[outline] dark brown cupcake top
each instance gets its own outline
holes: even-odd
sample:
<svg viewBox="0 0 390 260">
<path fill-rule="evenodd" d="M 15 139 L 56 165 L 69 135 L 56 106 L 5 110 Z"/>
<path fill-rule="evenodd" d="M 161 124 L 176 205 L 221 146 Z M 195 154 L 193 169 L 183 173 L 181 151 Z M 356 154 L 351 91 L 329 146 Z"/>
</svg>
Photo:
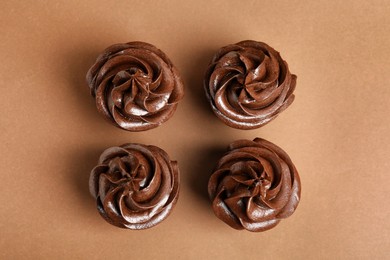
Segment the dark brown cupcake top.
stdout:
<svg viewBox="0 0 390 260">
<path fill-rule="evenodd" d="M 177 104 L 182 98 L 184 93 L 182 81 L 177 70 L 165 54 L 154 46 L 150 44 L 142 42 L 130 42 L 123 44 L 116 44 L 109 47 L 98 57 L 95 63 L 90 69 L 87 74 L 87 80 L 92 96 L 95 97 L 97 107 L 100 113 L 107 119 L 115 125 L 123 129 L 131 131 L 141 131 L 155 128 L 170 118 L 176 110 Z"/>
<path fill-rule="evenodd" d="M 296 76 L 290 73 L 287 63 L 282 59 L 279 53 L 265 43 L 253 41 L 243 41 L 236 44 L 229 45 L 220 49 L 215 55 L 210 63 L 205 76 L 204 85 L 207 97 L 215 114 L 226 124 L 232 127 L 242 129 L 252 129 L 260 127 L 264 125 L 273 119 L 293 102 L 294 97 L 293 93 L 296 83 Z"/>
<path fill-rule="evenodd" d="M 111 147 L 104 151 L 100 157 L 99 163 L 91 172 L 89 183 L 89 188 L 92 195 L 96 200 L 98 210 L 102 217 L 108 222 L 114 225 L 122 228 L 137 229 L 145 229 L 155 226 L 166 218 L 173 208 L 178 198 L 179 184 L 179 171 L 176 161 L 171 161 L 166 152 L 156 146 L 137 144 L 126 144 L 119 147 Z"/>
<path fill-rule="evenodd" d="M 229 151 L 220 159 L 214 172 L 210 178 L 208 188 L 209 195 L 212 201 L 213 210 L 216 216 L 235 229 L 244 229 L 255 232 L 264 231 L 269 229 L 277 225 L 281 219 L 289 217 L 295 210 L 299 203 L 301 186 L 298 173 L 294 165 L 289 157 L 281 148 L 270 142 L 256 137 L 253 141 L 245 140 L 239 140 L 232 143 L 229 147 Z"/>
</svg>

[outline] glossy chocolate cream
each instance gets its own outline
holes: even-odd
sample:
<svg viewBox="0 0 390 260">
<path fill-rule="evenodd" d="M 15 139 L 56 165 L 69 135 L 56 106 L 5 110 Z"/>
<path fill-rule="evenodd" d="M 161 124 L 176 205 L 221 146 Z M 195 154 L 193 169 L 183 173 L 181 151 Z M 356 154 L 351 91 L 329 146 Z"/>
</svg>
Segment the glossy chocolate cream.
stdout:
<svg viewBox="0 0 390 260">
<path fill-rule="evenodd" d="M 87 74 L 87 80 L 91 94 L 95 98 L 97 108 L 100 113 L 113 124 L 123 129 L 131 131 L 141 131 L 155 128 L 169 119 L 175 111 L 178 103 L 183 97 L 184 92 L 183 87 L 183 83 L 176 68 L 165 54 L 154 46 L 150 44 L 142 42 L 130 42 L 122 44 L 116 44 L 109 47 L 98 57 L 95 63 L 89 70 Z"/>
<path fill-rule="evenodd" d="M 98 210 L 102 217 L 109 223 L 118 227 L 137 230 L 150 228 L 158 224 L 166 218 L 172 210 L 178 198 L 179 186 L 179 171 L 176 161 L 171 161 L 166 152 L 156 146 L 137 144 L 125 144 L 118 147 L 111 147 L 104 151 L 100 157 L 98 165 L 91 171 L 89 183 L 89 188 L 92 195 L 96 200 Z"/>
<path fill-rule="evenodd" d="M 272 228 L 278 224 L 280 220 L 288 217 L 294 212 L 298 205 L 300 198 L 300 193 L 301 189 L 299 175 L 289 156 L 280 148 L 274 144 L 263 139 L 257 138 L 252 141 L 246 140 L 238 140 L 229 145 L 228 151 L 219 161 L 215 170 L 209 179 L 208 190 L 214 212 L 217 217 L 235 229 L 245 229 L 249 231 L 258 232 L 267 230 Z"/>
<path fill-rule="evenodd" d="M 296 76 L 290 73 L 287 63 L 282 59 L 279 53 L 265 43 L 247 40 L 221 48 L 214 56 L 206 72 L 204 83 L 206 95 L 215 114 L 226 124 L 232 127 L 240 129 L 252 129 L 260 127 L 273 120 L 276 116 L 284 110 L 293 102 L 294 98 L 293 92 L 296 85 Z"/>
</svg>

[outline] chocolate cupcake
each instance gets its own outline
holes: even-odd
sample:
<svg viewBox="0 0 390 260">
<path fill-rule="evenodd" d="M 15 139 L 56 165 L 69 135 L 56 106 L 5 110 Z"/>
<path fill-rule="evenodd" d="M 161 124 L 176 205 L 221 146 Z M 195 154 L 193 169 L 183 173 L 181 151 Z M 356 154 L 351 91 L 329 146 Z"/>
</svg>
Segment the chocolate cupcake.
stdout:
<svg viewBox="0 0 390 260">
<path fill-rule="evenodd" d="M 142 42 L 130 42 L 122 44 L 116 44 L 109 47 L 98 57 L 95 63 L 89 70 L 87 74 L 87 81 L 90 89 L 91 95 L 95 98 L 98 111 L 107 119 L 116 126 L 129 131 L 141 131 L 155 128 L 169 119 L 175 111 L 178 103 L 183 97 L 183 83 L 176 68 L 165 54 L 154 46 L 150 44 Z"/>
<path fill-rule="evenodd" d="M 104 151 L 100 157 L 98 165 L 91 171 L 89 183 L 89 188 L 92 195 L 96 200 L 98 210 L 102 217 L 109 223 L 118 227 L 138 230 L 152 227 L 158 224 L 166 218 L 172 210 L 178 198 L 179 186 L 179 172 L 176 160 L 172 162 L 166 152 L 156 146 L 137 144 L 125 144 L 118 147 L 111 147 Z"/>
<path fill-rule="evenodd" d="M 272 228 L 278 224 L 280 220 L 288 217 L 294 212 L 298 205 L 300 198 L 300 193 L 301 189 L 299 175 L 294 165 L 289 157 L 281 148 L 270 142 L 256 137 L 253 141 L 245 140 L 239 140 L 230 144 L 228 151 L 219 161 L 215 170 L 209 180 L 208 190 L 214 212 L 217 217 L 235 229 L 244 229 L 255 232 L 264 231 Z"/>
<path fill-rule="evenodd" d="M 265 43 L 253 41 L 243 41 L 236 44 L 229 45 L 222 48 L 215 54 L 207 69 L 204 81 L 204 86 L 207 97 L 215 114 L 226 124 L 232 127 L 240 129 L 252 129 L 260 127 L 271 121 L 273 119 L 293 102 L 294 98 L 293 92 L 296 84 L 296 76 L 290 73 L 287 63 L 282 59 L 279 53 Z"/>
</svg>

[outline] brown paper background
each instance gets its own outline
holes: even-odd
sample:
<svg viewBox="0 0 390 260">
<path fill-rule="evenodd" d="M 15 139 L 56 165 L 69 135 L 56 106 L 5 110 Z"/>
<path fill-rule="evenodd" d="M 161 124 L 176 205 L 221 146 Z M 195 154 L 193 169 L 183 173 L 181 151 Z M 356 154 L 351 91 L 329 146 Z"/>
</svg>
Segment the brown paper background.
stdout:
<svg viewBox="0 0 390 260">
<path fill-rule="evenodd" d="M 0 186 L 0 258 L 7 259 L 252 259 L 382 259 L 389 257 L 390 239 L 389 167 L 390 145 L 390 1 L 378 1 L 187 1 L 26 1 L 2 1 L 0 11 L 0 109 L 1 177 Z M 253 233 L 233 230 L 214 216 L 206 194 L 207 179 L 217 159 L 231 141 L 242 138 L 252 139 L 258 136 L 270 140 L 287 151 L 298 168 L 302 182 L 302 200 L 296 212 L 273 229 L 263 233 Z M 186 95 L 173 118 L 156 129 L 138 133 L 127 132 L 111 126 L 97 112 L 85 82 L 85 73 L 101 51 L 110 44 L 135 40 L 150 42 L 163 50 L 177 66 L 185 83 Z M 122 230 L 109 225 L 99 216 L 88 190 L 88 177 L 100 154 L 105 148 L 127 142 L 138 142 L 160 146 L 179 162 L 182 183 L 179 201 L 169 218 L 150 230 L 138 231 Z M 299 76 L 294 103 L 274 121 L 260 129 L 247 131 L 231 129 L 219 121 L 212 113 L 203 93 L 202 78 L 209 59 L 219 47 L 247 39 L 264 41 L 277 49 L 288 62 L 292 72 Z"/>
</svg>

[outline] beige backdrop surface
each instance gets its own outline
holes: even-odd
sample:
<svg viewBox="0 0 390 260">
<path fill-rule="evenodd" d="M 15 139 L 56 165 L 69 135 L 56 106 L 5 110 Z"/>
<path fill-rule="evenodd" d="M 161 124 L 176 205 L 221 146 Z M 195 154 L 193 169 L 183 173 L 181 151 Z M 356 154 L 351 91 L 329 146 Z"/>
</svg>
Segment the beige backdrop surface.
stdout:
<svg viewBox="0 0 390 260">
<path fill-rule="evenodd" d="M 0 164 L 0 259 L 255 259 L 380 259 L 389 258 L 390 238 L 389 162 L 390 152 L 390 1 L 180 1 L 49 1 L 2 1 L 0 11 L 0 141 L 1 145 Z M 257 136 L 270 140 L 287 151 L 297 166 L 302 180 L 302 200 L 295 214 L 267 232 L 253 233 L 233 230 L 214 216 L 206 195 L 207 180 L 216 160 L 231 141 L 242 138 L 252 139 Z M 186 95 L 173 118 L 156 129 L 145 132 L 133 133 L 118 129 L 105 122 L 96 110 L 85 83 L 85 73 L 100 51 L 111 44 L 136 40 L 150 42 L 165 51 L 180 71 L 185 83 Z M 231 129 L 219 121 L 212 113 L 203 95 L 202 78 L 209 59 L 219 47 L 247 39 L 264 41 L 279 51 L 298 77 L 296 101 L 274 121 L 260 129 L 247 131 Z M 138 142 L 160 146 L 179 162 L 182 182 L 179 201 L 169 218 L 153 229 L 142 231 L 122 230 L 109 225 L 99 216 L 88 190 L 89 173 L 103 149 L 128 142 Z"/>
</svg>

